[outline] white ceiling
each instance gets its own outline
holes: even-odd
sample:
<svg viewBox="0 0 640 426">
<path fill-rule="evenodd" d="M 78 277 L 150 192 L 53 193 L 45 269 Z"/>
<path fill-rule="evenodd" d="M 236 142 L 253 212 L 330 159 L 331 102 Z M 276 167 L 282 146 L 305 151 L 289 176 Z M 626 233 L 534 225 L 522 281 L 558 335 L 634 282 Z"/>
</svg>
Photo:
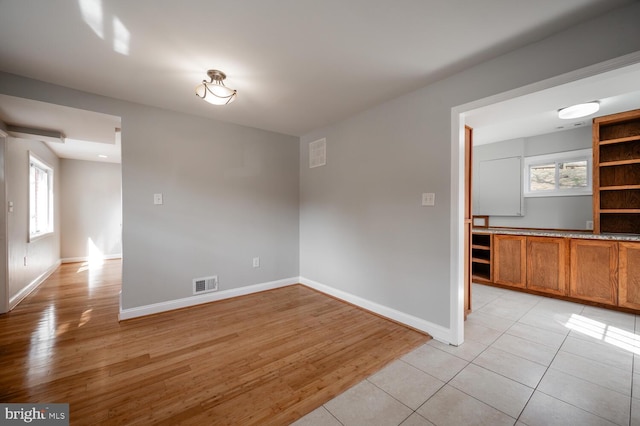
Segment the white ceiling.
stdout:
<svg viewBox="0 0 640 426">
<path fill-rule="evenodd" d="M 572 129 L 582 126 L 591 126 L 593 117 L 611 114 L 640 108 L 640 63 L 598 75 L 484 107 L 468 112 L 465 117 L 465 123 L 474 129 L 474 145 L 478 145 Z M 566 120 L 558 118 L 558 110 L 567 106 L 591 101 L 598 101 L 601 109 L 593 115 L 578 119 Z"/>
<path fill-rule="evenodd" d="M 64 143 L 56 142 L 51 143 L 43 140 L 54 152 L 60 158 L 71 158 L 81 160 L 120 163 L 121 159 L 120 138 L 120 132 L 115 130 L 120 128 L 121 119 L 114 116 L 31 100 L 0 94 L 0 120 L 8 124 L 30 128 L 56 131 L 64 135 Z M 41 139 L 36 136 L 19 135 L 26 138 Z"/>
<path fill-rule="evenodd" d="M 629 0 L 539 0 L 534 1 L 494 0 L 321 0 L 245 0 L 241 1 L 197 0 L 82 0 L 72 1 L 5 0 L 0 3 L 0 70 L 93 93 L 292 135 L 299 135 L 343 119 L 378 103 L 419 88 L 453 73 L 548 36 L 562 29 L 633 1 Z M 219 69 L 228 74 L 227 85 L 238 90 L 238 101 L 225 107 L 215 107 L 196 98 L 193 90 L 211 68 Z"/>
</svg>

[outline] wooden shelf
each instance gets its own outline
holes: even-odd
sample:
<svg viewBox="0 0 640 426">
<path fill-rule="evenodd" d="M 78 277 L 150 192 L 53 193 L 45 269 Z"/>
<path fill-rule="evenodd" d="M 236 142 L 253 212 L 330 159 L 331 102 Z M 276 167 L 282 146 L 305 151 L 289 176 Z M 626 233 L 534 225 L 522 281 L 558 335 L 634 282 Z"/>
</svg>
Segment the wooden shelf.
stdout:
<svg viewBox="0 0 640 426">
<path fill-rule="evenodd" d="M 478 245 L 472 245 L 472 249 L 487 250 L 491 250 L 490 246 Z"/>
<path fill-rule="evenodd" d="M 637 136 L 632 136 L 613 139 L 606 140 L 602 140 L 598 143 L 601 145 L 605 145 L 621 143 L 629 142 L 633 141 L 640 140 L 640 135 L 635 135 Z"/>
<path fill-rule="evenodd" d="M 472 281 L 483 281 L 490 282 L 490 277 L 486 275 L 473 274 L 472 277 Z"/>
<path fill-rule="evenodd" d="M 636 190 L 640 189 L 640 185 L 618 185 L 616 186 L 612 186 L 600 187 L 600 191 L 609 191 L 628 190 Z"/>
<path fill-rule="evenodd" d="M 602 162 L 598 165 L 601 167 L 608 167 L 624 165 L 635 164 L 640 164 L 640 159 L 629 159 L 627 160 L 622 160 L 614 161 Z"/>
<path fill-rule="evenodd" d="M 472 262 L 477 263 L 486 264 L 490 265 L 490 260 L 478 258 L 472 258 Z"/>
<path fill-rule="evenodd" d="M 640 214 L 640 209 L 601 209 L 599 210 L 601 214 Z"/>
</svg>

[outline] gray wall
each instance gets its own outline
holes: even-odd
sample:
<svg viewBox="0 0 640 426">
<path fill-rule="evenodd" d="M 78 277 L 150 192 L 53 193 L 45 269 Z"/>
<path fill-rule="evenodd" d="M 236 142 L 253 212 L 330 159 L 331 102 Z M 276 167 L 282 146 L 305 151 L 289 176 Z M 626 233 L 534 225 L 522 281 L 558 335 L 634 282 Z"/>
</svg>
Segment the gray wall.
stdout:
<svg viewBox="0 0 640 426">
<path fill-rule="evenodd" d="M 14 207 L 12 212 L 7 213 L 8 244 L 8 258 L 7 267 L 9 286 L 9 299 L 13 298 L 44 273 L 56 266 L 60 258 L 60 192 L 60 171 L 58 158 L 45 144 L 39 141 L 20 139 L 10 137 L 6 139 L 5 175 L 7 187 L 6 202 L 13 202 Z M 54 233 L 29 242 L 29 150 L 35 154 L 54 169 Z M 25 256 L 27 260 L 27 266 L 23 265 Z"/>
<path fill-rule="evenodd" d="M 192 296 L 192 278 L 215 274 L 219 275 L 221 291 L 298 276 L 299 236 L 298 205 L 298 138 L 117 100 L 0 72 L 0 93 L 119 116 L 122 120 L 123 281 L 122 288 L 122 306 L 126 309 Z M 153 193 L 164 193 L 164 205 L 153 205 Z M 258 256 L 261 260 L 259 268 L 252 268 L 252 258 Z"/>
<path fill-rule="evenodd" d="M 524 197 L 524 217 L 490 216 L 490 226 L 526 228 L 541 228 L 582 230 L 586 229 L 586 221 L 593 220 L 591 196 L 568 196 L 564 197 Z M 530 137 L 475 146 L 473 152 L 473 176 L 474 182 L 478 181 L 477 173 L 480 161 L 513 156 L 525 157 L 591 148 L 592 144 L 591 126 L 585 126 L 580 128 Z M 478 206 L 479 196 L 477 184 L 473 192 L 473 204 Z"/>
<path fill-rule="evenodd" d="M 298 138 L 152 108 L 141 108 L 136 114 L 123 117 L 122 139 L 123 177 L 123 248 L 124 264 L 123 307 L 127 308 L 191 296 L 193 278 L 218 274 L 220 291 L 298 276 L 299 238 L 298 193 Z M 153 193 L 163 193 L 164 205 L 153 205 Z M 252 268 L 252 257 L 260 257 L 260 268 Z"/>
<path fill-rule="evenodd" d="M 458 222 L 451 209 L 451 108 L 640 50 L 640 4 L 635 4 L 474 67 L 429 86 L 363 112 L 345 121 L 313 131 L 301 138 L 300 272 L 303 277 L 417 317 L 444 327 L 449 327 L 451 299 L 450 255 L 452 221 Z M 308 143 L 323 137 L 327 138 L 327 166 L 309 170 L 307 165 Z M 436 192 L 436 207 L 420 207 L 421 192 Z"/>
<path fill-rule="evenodd" d="M 93 245 L 100 255 L 107 257 L 113 257 L 122 254 L 122 234 L 121 225 L 122 221 L 121 190 L 121 168 L 120 164 L 101 162 L 60 159 L 61 205 L 61 256 L 63 260 L 78 260 L 90 256 L 89 244 Z"/>
</svg>

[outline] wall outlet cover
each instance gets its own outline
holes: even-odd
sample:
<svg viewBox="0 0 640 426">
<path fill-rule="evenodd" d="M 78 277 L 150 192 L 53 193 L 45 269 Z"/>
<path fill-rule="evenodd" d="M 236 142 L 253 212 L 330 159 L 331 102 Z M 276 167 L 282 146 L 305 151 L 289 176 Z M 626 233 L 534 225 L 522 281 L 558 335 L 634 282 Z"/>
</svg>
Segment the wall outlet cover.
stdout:
<svg viewBox="0 0 640 426">
<path fill-rule="evenodd" d="M 435 193 L 423 193 L 422 196 L 422 205 L 425 206 L 434 206 L 435 204 Z"/>
</svg>

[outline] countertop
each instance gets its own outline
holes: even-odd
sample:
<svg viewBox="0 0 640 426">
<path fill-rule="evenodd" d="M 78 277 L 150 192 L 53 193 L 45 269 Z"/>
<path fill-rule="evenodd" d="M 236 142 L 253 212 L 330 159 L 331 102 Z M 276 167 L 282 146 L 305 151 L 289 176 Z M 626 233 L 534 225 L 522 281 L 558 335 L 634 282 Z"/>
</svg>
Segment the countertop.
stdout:
<svg viewBox="0 0 640 426">
<path fill-rule="evenodd" d="M 555 237 L 575 238 L 584 239 L 605 240 L 628 241 L 640 241 L 640 234 L 624 234 L 612 233 L 594 234 L 590 231 L 573 231 L 551 230 L 524 229 L 514 228 L 482 228 L 474 227 L 472 232 L 476 233 L 491 234 L 521 235 L 526 236 Z"/>
</svg>

